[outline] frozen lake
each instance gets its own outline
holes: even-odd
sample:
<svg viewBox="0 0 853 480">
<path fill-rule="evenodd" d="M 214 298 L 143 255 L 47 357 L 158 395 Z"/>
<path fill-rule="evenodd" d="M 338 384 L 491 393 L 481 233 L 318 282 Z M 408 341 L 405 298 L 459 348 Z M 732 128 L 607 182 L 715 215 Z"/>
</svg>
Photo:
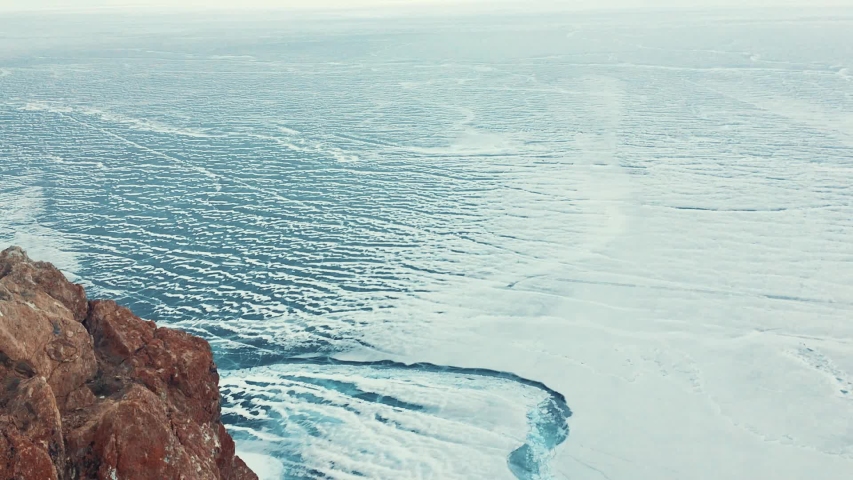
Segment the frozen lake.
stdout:
<svg viewBox="0 0 853 480">
<path fill-rule="evenodd" d="M 683 479 L 847 479 L 853 471 L 853 11 L 816 14 L 781 11 L 757 19 L 752 13 L 592 14 L 443 19 L 161 18 L 3 16 L 0 39 L 0 247 L 21 244 L 35 258 L 54 262 L 97 297 L 111 297 L 145 317 L 198 334 L 212 342 L 222 377 L 224 417 L 246 460 L 266 478 Z"/>
</svg>

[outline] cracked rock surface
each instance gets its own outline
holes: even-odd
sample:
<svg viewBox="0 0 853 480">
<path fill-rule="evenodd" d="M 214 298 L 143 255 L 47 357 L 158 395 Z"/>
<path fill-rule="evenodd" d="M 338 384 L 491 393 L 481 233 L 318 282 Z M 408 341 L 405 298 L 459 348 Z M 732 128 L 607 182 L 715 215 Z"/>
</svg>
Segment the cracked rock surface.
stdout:
<svg viewBox="0 0 853 480">
<path fill-rule="evenodd" d="M 68 282 L 61 272 L 49 263 L 32 261 L 21 248 L 11 247 L 0 253 L 0 479 L 208 479 L 231 480 L 258 479 L 235 453 L 235 444 L 220 420 L 219 378 L 209 344 L 203 339 L 142 320 L 127 309 L 109 300 L 89 301 L 82 286 Z"/>
</svg>

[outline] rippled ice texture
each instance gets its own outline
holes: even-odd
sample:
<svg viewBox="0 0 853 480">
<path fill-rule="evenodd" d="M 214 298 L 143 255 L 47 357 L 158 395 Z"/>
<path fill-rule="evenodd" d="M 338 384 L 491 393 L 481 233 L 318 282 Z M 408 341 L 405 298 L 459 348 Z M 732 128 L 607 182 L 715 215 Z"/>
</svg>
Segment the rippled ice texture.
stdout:
<svg viewBox="0 0 853 480">
<path fill-rule="evenodd" d="M 53 261 L 99 296 L 115 298 L 143 316 L 203 336 L 212 342 L 223 377 L 224 416 L 244 455 L 266 478 L 337 478 L 804 479 L 843 479 L 853 472 L 853 22 L 850 13 L 715 14 L 585 15 L 440 19 L 160 18 L 5 16 L 0 28 L 0 244 L 22 244 L 35 257 Z"/>
</svg>

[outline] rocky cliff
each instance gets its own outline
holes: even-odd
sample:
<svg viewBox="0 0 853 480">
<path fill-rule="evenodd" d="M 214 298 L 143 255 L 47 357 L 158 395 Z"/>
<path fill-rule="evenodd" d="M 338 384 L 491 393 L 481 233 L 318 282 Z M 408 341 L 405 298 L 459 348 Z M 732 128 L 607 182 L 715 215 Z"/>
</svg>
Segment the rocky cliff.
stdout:
<svg viewBox="0 0 853 480">
<path fill-rule="evenodd" d="M 0 253 L 0 479 L 205 479 L 238 480 L 258 478 L 235 453 L 234 443 L 220 421 L 219 378 L 208 342 L 194 336 L 144 321 L 113 301 L 88 301 L 82 286 L 71 283 L 51 264 L 31 261 L 21 249 L 14 246 Z"/>
</svg>

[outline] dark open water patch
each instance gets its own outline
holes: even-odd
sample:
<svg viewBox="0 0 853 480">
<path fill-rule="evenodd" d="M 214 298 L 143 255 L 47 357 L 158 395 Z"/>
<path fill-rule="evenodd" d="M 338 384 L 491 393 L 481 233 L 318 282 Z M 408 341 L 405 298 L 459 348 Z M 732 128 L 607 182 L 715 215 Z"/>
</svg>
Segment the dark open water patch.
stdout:
<svg viewBox="0 0 853 480">
<path fill-rule="evenodd" d="M 510 445 L 514 440 L 493 438 L 482 440 L 492 432 L 504 430 L 512 437 L 521 436 L 521 440 L 503 453 L 506 467 L 519 480 L 551 479 L 549 463 L 555 448 L 567 439 L 569 432 L 568 419 L 572 414 L 564 396 L 541 382 L 502 371 L 421 363 L 408 364 L 386 360 L 362 362 L 323 357 L 295 358 L 250 369 L 223 372 L 223 419 L 231 426 L 235 438 L 283 461 L 287 475 L 296 478 L 311 469 L 318 475 L 334 477 L 338 474 L 376 476 L 377 461 L 411 473 L 439 469 L 429 458 L 410 459 L 434 451 L 436 445 L 452 448 L 461 438 L 467 438 L 468 447 L 488 451 L 499 444 Z M 500 424 L 518 422 L 518 417 L 525 418 L 523 431 L 510 432 L 512 428 Z M 362 441 L 375 433 L 380 441 Z M 459 468 L 448 454 L 450 468 Z"/>
</svg>

